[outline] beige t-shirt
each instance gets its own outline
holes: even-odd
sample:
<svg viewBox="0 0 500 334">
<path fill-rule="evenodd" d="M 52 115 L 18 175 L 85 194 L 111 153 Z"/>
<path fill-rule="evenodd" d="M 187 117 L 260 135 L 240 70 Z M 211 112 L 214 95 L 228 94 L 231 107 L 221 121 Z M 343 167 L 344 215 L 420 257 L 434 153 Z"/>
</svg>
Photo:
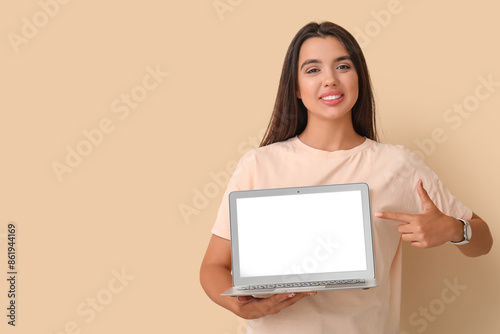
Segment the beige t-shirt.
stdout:
<svg viewBox="0 0 500 334">
<path fill-rule="evenodd" d="M 424 187 L 441 212 L 458 218 L 470 219 L 473 213 L 450 193 L 435 173 L 414 154 L 402 146 L 383 144 L 367 139 L 364 143 L 352 149 L 331 152 L 315 149 L 301 142 L 297 136 L 286 141 L 276 143 L 250 151 L 241 158 L 225 192 L 212 233 L 230 240 L 228 196 L 230 191 L 270 188 L 366 182 L 370 189 L 376 275 L 379 286 L 368 290 L 355 289 L 323 291 L 314 296 L 306 298 L 274 315 L 248 321 L 247 333 L 271 334 L 280 333 L 324 333 L 333 334 L 380 333 L 389 334 L 398 332 L 400 313 L 402 258 L 401 235 L 396 229 L 400 223 L 376 218 L 373 213 L 381 211 L 393 211 L 413 214 L 421 211 L 422 205 L 416 189 L 418 180 L 422 178 Z"/>
</svg>

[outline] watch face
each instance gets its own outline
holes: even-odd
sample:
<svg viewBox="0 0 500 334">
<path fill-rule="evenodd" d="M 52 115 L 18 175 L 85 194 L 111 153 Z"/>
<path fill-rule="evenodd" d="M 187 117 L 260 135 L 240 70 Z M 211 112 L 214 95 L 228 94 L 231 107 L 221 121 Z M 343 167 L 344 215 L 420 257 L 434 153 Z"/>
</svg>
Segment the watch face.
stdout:
<svg viewBox="0 0 500 334">
<path fill-rule="evenodd" d="M 472 232 L 470 224 L 466 224 L 466 240 L 470 240 L 472 235 Z"/>
</svg>

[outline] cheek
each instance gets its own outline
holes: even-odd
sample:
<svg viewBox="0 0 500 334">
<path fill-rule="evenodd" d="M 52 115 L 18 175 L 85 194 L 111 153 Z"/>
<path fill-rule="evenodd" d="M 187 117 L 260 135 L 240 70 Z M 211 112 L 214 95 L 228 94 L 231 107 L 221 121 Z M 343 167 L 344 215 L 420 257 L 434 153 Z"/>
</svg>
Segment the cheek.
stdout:
<svg viewBox="0 0 500 334">
<path fill-rule="evenodd" d="M 354 77 L 350 86 L 351 88 L 351 93 L 355 98 L 357 101 L 359 94 L 359 87 L 358 78 L 356 77 L 355 79 Z"/>
<path fill-rule="evenodd" d="M 302 96 L 301 98 L 302 102 L 307 109 L 309 109 L 313 107 L 315 99 L 315 94 L 313 94 L 309 91 L 305 90 L 302 91 Z"/>
<path fill-rule="evenodd" d="M 314 83 L 310 81 L 303 81 L 298 84 L 298 94 L 303 100 L 305 99 L 309 99 L 312 97 L 311 96 L 315 95 L 314 90 Z"/>
<path fill-rule="evenodd" d="M 298 98 L 302 98 L 302 93 L 301 93 L 303 89 L 303 87 L 302 89 L 303 84 L 300 79 L 297 81 L 296 90 L 297 88 L 296 93 L 296 97 Z"/>
<path fill-rule="evenodd" d="M 297 97 L 300 98 L 305 107 L 309 110 L 312 104 L 313 98 L 315 95 L 311 90 L 310 85 L 309 85 L 302 83 L 298 88 Z"/>
</svg>

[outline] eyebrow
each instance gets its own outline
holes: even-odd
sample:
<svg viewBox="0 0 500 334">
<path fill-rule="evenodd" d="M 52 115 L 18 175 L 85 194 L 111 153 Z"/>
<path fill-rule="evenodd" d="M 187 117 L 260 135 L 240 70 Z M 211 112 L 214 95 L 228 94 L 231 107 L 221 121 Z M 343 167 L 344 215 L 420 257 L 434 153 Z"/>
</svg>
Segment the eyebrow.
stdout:
<svg viewBox="0 0 500 334">
<path fill-rule="evenodd" d="M 300 68 L 301 71 L 303 67 L 310 64 L 320 64 L 321 62 L 320 60 L 316 59 L 308 59 L 304 61 Z M 352 61 L 351 57 L 347 55 L 343 56 L 342 56 L 335 59 L 334 62 L 338 62 L 346 60 L 348 60 Z"/>
</svg>

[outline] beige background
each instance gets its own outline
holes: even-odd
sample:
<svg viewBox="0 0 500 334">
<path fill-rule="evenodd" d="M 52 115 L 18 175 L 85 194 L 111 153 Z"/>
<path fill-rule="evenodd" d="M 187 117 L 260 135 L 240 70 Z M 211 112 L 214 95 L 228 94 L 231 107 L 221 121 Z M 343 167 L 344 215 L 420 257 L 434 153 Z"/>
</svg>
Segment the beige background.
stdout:
<svg viewBox="0 0 500 334">
<path fill-rule="evenodd" d="M 498 203 L 500 186 L 498 137 L 500 86 L 479 88 L 481 100 L 475 95 L 480 77 L 500 83 L 499 5 L 487 0 L 469 2 L 416 0 L 330 1 L 197 0 L 193 1 L 85 1 L 25 0 L 1 5 L 1 106 L 0 133 L 1 157 L 0 282 L 1 333 L 243 333 L 243 322 L 211 302 L 199 287 L 198 272 L 225 185 L 224 176 L 244 152 L 254 146 L 270 116 L 285 50 L 296 31 L 310 20 L 332 20 L 361 36 L 375 88 L 382 140 L 422 151 L 417 144 L 425 142 L 428 152 L 422 156 L 458 197 L 487 221 L 497 242 L 500 238 Z M 499 249 L 496 244 L 489 256 L 468 260 L 449 245 L 425 251 L 405 247 L 401 333 L 499 333 L 500 327 Z M 7 325 L 6 236 L 9 221 L 17 224 L 18 287 L 16 328 Z M 57 177 L 53 163 L 66 164 L 67 149 L 87 154 Z M 471 111 L 467 117 L 445 120 L 449 108 L 466 102 Z M 135 96 L 134 109 L 120 101 L 126 94 Z M 93 145 L 86 142 L 85 131 L 95 134 Z M 447 286 L 455 282 L 462 287 L 452 294 Z M 181 208 L 193 210 L 188 218 L 181 216 Z M 161 71 L 154 81 L 148 71 Z M 122 271 L 126 277 L 116 280 Z"/>
</svg>

